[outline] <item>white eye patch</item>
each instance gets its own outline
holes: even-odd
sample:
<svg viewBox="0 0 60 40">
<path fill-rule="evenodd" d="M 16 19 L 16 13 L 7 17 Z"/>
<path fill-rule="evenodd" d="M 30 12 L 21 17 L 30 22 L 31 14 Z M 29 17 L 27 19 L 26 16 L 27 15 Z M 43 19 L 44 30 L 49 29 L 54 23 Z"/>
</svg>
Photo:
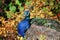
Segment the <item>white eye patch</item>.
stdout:
<svg viewBox="0 0 60 40">
<path fill-rule="evenodd" d="M 25 11 L 24 14 L 25 16 L 29 16 L 29 11 Z"/>
</svg>

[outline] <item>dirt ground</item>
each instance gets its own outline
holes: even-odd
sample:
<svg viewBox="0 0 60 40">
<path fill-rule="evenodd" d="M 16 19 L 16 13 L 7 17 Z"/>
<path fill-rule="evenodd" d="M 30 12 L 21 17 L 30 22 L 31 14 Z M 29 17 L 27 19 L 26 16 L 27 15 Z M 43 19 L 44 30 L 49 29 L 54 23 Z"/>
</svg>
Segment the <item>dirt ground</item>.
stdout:
<svg viewBox="0 0 60 40">
<path fill-rule="evenodd" d="M 60 32 L 57 31 L 57 30 L 45 27 L 46 26 L 39 26 L 35 24 L 32 24 L 30 29 L 27 31 L 26 36 L 27 40 L 60 40 Z"/>
</svg>

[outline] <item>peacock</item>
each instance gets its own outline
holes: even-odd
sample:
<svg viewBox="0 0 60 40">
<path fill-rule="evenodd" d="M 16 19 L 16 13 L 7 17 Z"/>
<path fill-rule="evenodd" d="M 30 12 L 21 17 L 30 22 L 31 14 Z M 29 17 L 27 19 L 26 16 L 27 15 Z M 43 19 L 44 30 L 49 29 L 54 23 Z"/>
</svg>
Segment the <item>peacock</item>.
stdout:
<svg viewBox="0 0 60 40">
<path fill-rule="evenodd" d="M 29 10 L 25 10 L 24 13 L 25 18 L 20 22 L 18 23 L 17 27 L 18 35 L 23 37 L 23 39 L 25 35 L 27 30 L 30 28 L 31 24 L 30 21 L 33 19 L 30 19 L 30 14 Z"/>
</svg>

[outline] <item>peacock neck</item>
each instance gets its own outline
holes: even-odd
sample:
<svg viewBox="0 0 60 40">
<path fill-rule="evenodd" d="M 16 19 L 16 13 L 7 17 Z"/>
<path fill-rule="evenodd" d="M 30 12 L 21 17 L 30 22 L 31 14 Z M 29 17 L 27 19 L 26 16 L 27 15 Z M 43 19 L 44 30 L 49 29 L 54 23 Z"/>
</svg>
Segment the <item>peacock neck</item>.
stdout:
<svg viewBox="0 0 60 40">
<path fill-rule="evenodd" d="M 26 20 L 30 20 L 30 17 L 28 16 L 25 17 Z"/>
</svg>

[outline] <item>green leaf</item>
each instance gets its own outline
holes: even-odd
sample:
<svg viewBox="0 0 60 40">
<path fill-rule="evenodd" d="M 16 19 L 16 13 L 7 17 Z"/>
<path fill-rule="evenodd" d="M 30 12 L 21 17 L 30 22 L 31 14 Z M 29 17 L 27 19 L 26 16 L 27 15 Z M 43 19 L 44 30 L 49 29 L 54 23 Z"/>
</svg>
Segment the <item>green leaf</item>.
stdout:
<svg viewBox="0 0 60 40">
<path fill-rule="evenodd" d="M 45 7 L 44 6 L 42 10 L 46 12 L 47 11 L 49 10 Z"/>
<path fill-rule="evenodd" d="M 26 2 L 25 4 L 29 6 L 31 2 Z"/>
<path fill-rule="evenodd" d="M 53 6 L 55 4 L 52 2 L 50 2 L 50 5 Z"/>
<path fill-rule="evenodd" d="M 24 9 L 24 7 L 20 7 L 20 11 L 23 11 Z"/>
<path fill-rule="evenodd" d="M 17 0 L 14 2 L 18 5 L 20 5 L 19 1 Z"/>
<path fill-rule="evenodd" d="M 16 10 L 16 7 L 14 6 L 10 6 L 10 8 L 9 8 L 12 13 L 13 11 L 13 14 Z"/>
<path fill-rule="evenodd" d="M 50 3 L 46 2 L 45 1 L 45 5 L 48 5 Z"/>
</svg>

